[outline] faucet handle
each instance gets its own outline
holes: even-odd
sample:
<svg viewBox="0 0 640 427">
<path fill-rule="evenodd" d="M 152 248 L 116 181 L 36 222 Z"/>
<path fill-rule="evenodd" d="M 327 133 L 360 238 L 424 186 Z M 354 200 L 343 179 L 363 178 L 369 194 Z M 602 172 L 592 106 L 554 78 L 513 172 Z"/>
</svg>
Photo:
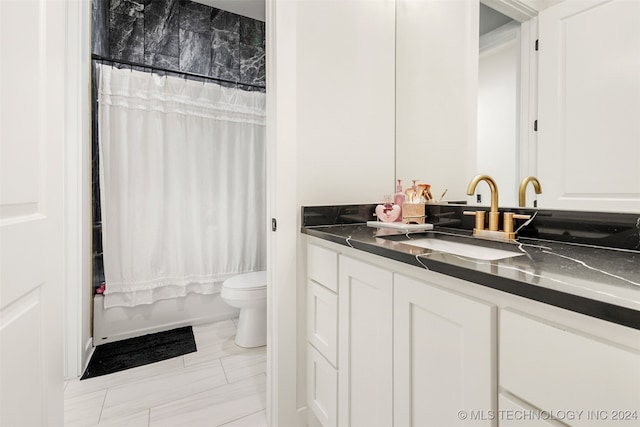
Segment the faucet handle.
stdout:
<svg viewBox="0 0 640 427">
<path fill-rule="evenodd" d="M 514 220 L 517 219 L 523 219 L 527 220 L 531 218 L 531 215 L 515 214 L 510 212 L 506 212 L 503 214 L 504 218 L 503 223 L 504 221 L 503 228 L 505 233 L 511 233 L 513 232 Z"/>
<path fill-rule="evenodd" d="M 527 220 L 531 218 L 531 215 L 515 214 L 513 216 L 514 219 L 522 219 Z"/>
<path fill-rule="evenodd" d="M 485 226 L 485 211 L 463 211 L 463 215 L 475 216 L 475 229 L 480 230 L 484 230 Z"/>
</svg>

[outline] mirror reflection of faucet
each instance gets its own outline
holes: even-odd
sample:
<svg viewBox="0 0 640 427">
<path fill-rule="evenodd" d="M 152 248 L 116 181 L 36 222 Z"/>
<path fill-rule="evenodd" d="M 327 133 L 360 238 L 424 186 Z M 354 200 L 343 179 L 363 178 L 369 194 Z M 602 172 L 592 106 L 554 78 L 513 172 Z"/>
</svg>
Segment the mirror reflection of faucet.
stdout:
<svg viewBox="0 0 640 427">
<path fill-rule="evenodd" d="M 528 176 L 523 178 L 519 186 L 519 207 L 526 207 L 526 189 L 529 182 L 531 182 L 534 188 L 535 194 L 542 194 L 542 189 L 540 183 L 536 177 L 532 176 Z M 537 199 L 534 202 L 534 207 L 537 207 Z"/>
<path fill-rule="evenodd" d="M 487 175 L 479 175 L 472 179 L 467 188 L 467 195 L 473 195 L 479 182 L 484 180 L 489 185 L 491 192 L 491 204 L 489 214 L 489 229 L 485 230 L 485 211 L 463 211 L 464 215 L 468 215 L 475 216 L 475 226 L 473 230 L 474 236 L 506 241 L 514 240 L 516 236 L 514 230 L 513 224 L 515 219 L 530 219 L 530 215 L 522 215 L 511 212 L 505 212 L 503 215 L 503 230 L 499 231 L 499 220 L 500 214 L 498 210 L 498 188 L 494 179 Z"/>
<path fill-rule="evenodd" d="M 477 175 L 469 184 L 467 190 L 467 195 L 473 195 L 477 186 L 480 181 L 486 181 L 490 188 L 491 192 L 491 202 L 489 216 L 489 231 L 497 231 L 499 222 L 498 201 L 498 188 L 496 183 L 494 179 L 487 175 Z"/>
</svg>

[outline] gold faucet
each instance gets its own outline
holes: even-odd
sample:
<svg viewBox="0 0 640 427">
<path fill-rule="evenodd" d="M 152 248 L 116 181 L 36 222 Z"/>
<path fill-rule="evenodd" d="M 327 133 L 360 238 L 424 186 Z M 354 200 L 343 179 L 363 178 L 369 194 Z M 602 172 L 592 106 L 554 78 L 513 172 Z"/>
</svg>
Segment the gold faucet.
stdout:
<svg viewBox="0 0 640 427">
<path fill-rule="evenodd" d="M 494 179 L 487 175 L 477 175 L 469 184 L 467 191 L 467 195 L 473 195 L 478 183 L 483 180 L 487 182 L 491 190 L 491 205 L 489 213 L 489 230 L 485 230 L 484 226 L 485 215 L 485 211 L 464 211 L 463 215 L 471 215 L 475 216 L 475 226 L 473 232 L 474 236 L 507 241 L 514 240 L 516 236 L 513 225 L 515 219 L 529 219 L 530 215 L 522 215 L 511 212 L 504 213 L 504 222 L 503 231 L 499 231 L 499 218 L 500 214 L 498 210 L 498 190 L 497 185 Z"/>
<path fill-rule="evenodd" d="M 491 192 L 491 203 L 489 215 L 489 231 L 497 231 L 499 226 L 498 197 L 498 190 L 497 185 L 494 179 L 484 173 L 483 175 L 479 175 L 472 179 L 468 186 L 467 191 L 467 195 L 473 195 L 475 191 L 477 184 L 481 181 L 486 181 L 490 188 Z"/>
<path fill-rule="evenodd" d="M 536 194 L 541 194 L 542 192 L 541 186 L 537 178 L 533 176 L 528 176 L 523 179 L 520 184 L 519 189 L 519 207 L 526 207 L 526 189 L 529 182 L 532 183 Z"/>
</svg>

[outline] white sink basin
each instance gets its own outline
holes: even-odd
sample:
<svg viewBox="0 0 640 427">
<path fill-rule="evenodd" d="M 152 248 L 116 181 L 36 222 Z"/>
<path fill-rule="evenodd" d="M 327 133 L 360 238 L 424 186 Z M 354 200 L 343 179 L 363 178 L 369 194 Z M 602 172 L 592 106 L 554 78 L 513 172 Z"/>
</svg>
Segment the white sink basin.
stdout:
<svg viewBox="0 0 640 427">
<path fill-rule="evenodd" d="M 423 238 L 401 242 L 404 244 L 424 248 L 456 255 L 483 260 L 491 261 L 524 255 L 521 253 L 499 249 L 455 242 L 447 240 L 430 238 Z"/>
</svg>

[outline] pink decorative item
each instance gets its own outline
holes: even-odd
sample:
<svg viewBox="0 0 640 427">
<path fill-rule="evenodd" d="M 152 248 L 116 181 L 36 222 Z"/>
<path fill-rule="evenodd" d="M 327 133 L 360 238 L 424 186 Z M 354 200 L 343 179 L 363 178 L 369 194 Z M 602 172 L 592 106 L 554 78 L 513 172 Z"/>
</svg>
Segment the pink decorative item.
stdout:
<svg viewBox="0 0 640 427">
<path fill-rule="evenodd" d="M 385 203 L 382 205 L 377 205 L 375 210 L 378 220 L 385 222 L 395 222 L 401 218 L 401 207 L 397 205 L 392 204 L 391 200 L 391 196 L 385 196 Z"/>
</svg>

